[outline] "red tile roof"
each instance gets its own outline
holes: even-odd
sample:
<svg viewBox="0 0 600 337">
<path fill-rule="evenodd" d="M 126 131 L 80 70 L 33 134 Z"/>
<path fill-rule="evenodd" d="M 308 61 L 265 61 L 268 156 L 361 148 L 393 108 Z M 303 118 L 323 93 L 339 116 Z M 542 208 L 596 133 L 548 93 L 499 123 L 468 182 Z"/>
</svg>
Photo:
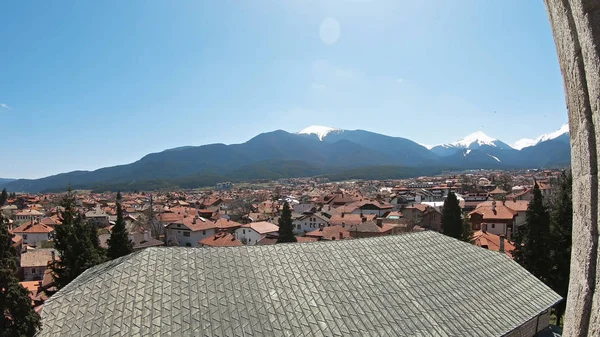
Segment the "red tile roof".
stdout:
<svg viewBox="0 0 600 337">
<path fill-rule="evenodd" d="M 217 247 L 226 247 L 239 246 L 243 246 L 243 243 L 235 238 L 233 234 L 225 232 L 220 232 L 213 235 L 200 240 L 198 243 L 206 246 Z"/>
<path fill-rule="evenodd" d="M 313 237 L 325 240 L 335 240 L 346 239 L 350 238 L 350 233 L 348 227 L 336 226 L 329 226 L 331 227 L 326 227 L 318 229 L 314 231 L 306 233 L 306 237 Z"/>
<path fill-rule="evenodd" d="M 240 226 L 243 228 L 251 228 L 257 232 L 261 234 L 265 234 L 269 233 L 278 232 L 279 228 L 278 226 L 271 223 L 262 221 L 263 222 L 254 222 Z"/>
<path fill-rule="evenodd" d="M 486 232 L 480 230 L 473 233 L 473 243 L 480 247 L 485 247 L 490 250 L 500 252 L 500 236 L 492 233 Z M 512 252 L 515 248 L 512 242 L 505 239 L 504 248 L 506 255 L 512 258 Z"/>
<path fill-rule="evenodd" d="M 54 231 L 54 229 L 46 225 L 39 223 L 34 220 L 31 220 L 18 227 L 13 230 L 13 233 L 49 233 Z"/>
</svg>

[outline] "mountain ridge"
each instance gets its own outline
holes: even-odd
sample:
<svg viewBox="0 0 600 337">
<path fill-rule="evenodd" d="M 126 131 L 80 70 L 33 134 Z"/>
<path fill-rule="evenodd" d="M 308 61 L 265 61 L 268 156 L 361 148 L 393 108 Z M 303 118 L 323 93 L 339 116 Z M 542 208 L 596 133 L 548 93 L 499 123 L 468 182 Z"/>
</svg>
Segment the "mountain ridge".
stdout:
<svg viewBox="0 0 600 337">
<path fill-rule="evenodd" d="M 536 145 L 517 150 L 498 140 L 477 132 L 447 146 L 429 149 L 409 139 L 384 135 L 364 130 L 347 130 L 325 127 L 309 128 L 296 133 L 279 130 L 259 134 L 243 143 L 227 145 L 218 143 L 198 146 L 184 146 L 149 154 L 132 163 L 102 168 L 92 171 L 74 171 L 36 179 L 22 179 L 0 183 L 0 187 L 19 192 L 35 192 L 65 189 L 69 186 L 80 188 L 118 188 L 124 190 L 135 187 L 163 188 L 167 186 L 203 186 L 226 180 L 253 179 L 270 179 L 328 174 L 335 175 L 341 172 L 353 171 L 355 176 L 361 172 L 370 177 L 378 176 L 365 171 L 364 167 L 380 167 L 380 176 L 392 176 L 390 167 L 394 167 L 403 172 L 437 171 L 441 168 L 464 169 L 495 168 L 538 168 L 559 165 L 567 165 L 570 161 L 570 149 L 567 135 L 565 143 L 565 135 L 541 141 Z"/>
</svg>

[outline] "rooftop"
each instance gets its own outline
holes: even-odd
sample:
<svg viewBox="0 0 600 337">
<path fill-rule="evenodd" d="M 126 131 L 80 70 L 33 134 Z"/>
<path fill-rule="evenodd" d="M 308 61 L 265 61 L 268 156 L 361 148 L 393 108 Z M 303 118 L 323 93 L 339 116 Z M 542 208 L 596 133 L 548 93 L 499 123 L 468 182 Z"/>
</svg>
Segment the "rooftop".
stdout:
<svg viewBox="0 0 600 337">
<path fill-rule="evenodd" d="M 209 248 L 149 248 L 89 269 L 47 301 L 43 311 L 41 336 L 101 335 L 111 332 L 129 335 L 294 336 L 387 336 L 444 335 L 493 337 L 502 336 L 520 326 L 555 304 L 562 298 L 508 257 L 431 231 L 410 234 L 328 242 Z M 473 291 L 473 285 L 486 290 L 486 300 L 481 301 L 481 291 Z"/>
</svg>

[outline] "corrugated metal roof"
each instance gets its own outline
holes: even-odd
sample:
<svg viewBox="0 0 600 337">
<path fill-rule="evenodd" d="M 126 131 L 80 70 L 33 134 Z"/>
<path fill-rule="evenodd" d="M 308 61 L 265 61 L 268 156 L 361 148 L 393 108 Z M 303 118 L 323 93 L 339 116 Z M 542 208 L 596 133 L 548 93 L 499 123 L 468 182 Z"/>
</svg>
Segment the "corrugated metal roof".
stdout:
<svg viewBox="0 0 600 337">
<path fill-rule="evenodd" d="M 559 301 L 559 296 L 505 255 L 477 247 L 434 232 L 426 232 L 364 239 L 327 242 L 215 248 L 150 248 L 98 266 L 87 271 L 47 301 L 42 314 L 43 324 L 41 336 L 106 335 L 247 336 L 502 336 Z"/>
</svg>

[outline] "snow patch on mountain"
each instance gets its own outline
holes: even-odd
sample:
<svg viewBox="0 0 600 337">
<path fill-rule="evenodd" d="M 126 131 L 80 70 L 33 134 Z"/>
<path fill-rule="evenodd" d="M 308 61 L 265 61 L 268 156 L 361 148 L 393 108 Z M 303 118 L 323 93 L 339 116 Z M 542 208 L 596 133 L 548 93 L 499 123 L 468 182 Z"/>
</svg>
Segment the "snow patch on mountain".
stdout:
<svg viewBox="0 0 600 337">
<path fill-rule="evenodd" d="M 531 139 L 525 138 L 518 140 L 511 146 L 515 149 L 520 150 L 526 147 L 533 146 L 545 141 L 555 139 L 569 132 L 569 127 L 568 123 L 563 125 L 562 125 L 560 129 L 554 132 L 548 133 L 549 134 L 544 134 L 535 139 Z"/>
<path fill-rule="evenodd" d="M 326 135 L 334 131 L 338 131 L 341 129 L 338 129 L 330 127 L 315 125 L 306 128 L 298 132 L 298 134 L 312 134 L 317 135 L 317 136 L 321 142 Z"/>
<path fill-rule="evenodd" d="M 498 140 L 488 136 L 484 133 L 480 131 L 476 131 L 478 132 L 473 133 L 458 141 L 450 144 L 451 145 L 456 147 L 465 148 L 469 148 L 472 144 L 476 144 L 480 146 L 485 145 L 496 146 L 495 141 Z"/>
<path fill-rule="evenodd" d="M 498 162 L 501 162 L 501 160 L 495 156 L 491 155 L 492 154 L 487 154 L 488 156 L 494 159 Z"/>
</svg>

